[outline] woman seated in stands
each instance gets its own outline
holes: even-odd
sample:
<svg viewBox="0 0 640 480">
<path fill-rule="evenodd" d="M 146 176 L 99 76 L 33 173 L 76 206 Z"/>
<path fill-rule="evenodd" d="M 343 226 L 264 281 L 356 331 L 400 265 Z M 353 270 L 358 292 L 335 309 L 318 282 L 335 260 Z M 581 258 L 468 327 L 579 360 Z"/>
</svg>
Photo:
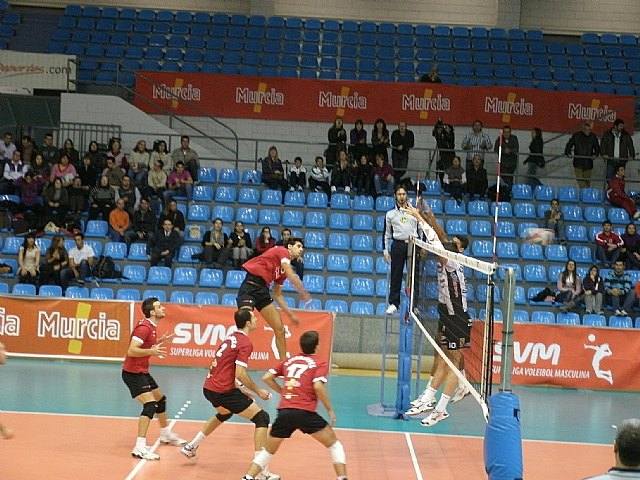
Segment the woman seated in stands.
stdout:
<svg viewBox="0 0 640 480">
<path fill-rule="evenodd" d="M 66 155 L 71 165 L 79 165 L 80 159 L 79 152 L 75 149 L 73 141 L 70 139 L 66 139 L 63 147 L 60 151 L 59 158 L 61 158 Z"/>
<path fill-rule="evenodd" d="M 557 287 L 558 291 L 555 296 L 555 301 L 563 304 L 562 310 L 567 311 L 575 307 L 582 294 L 582 280 L 576 269 L 576 263 L 572 260 L 567 261 L 564 271 L 558 276 L 557 283 Z"/>
<path fill-rule="evenodd" d="M 48 217 L 48 221 L 53 221 L 58 226 L 63 226 L 66 215 L 68 211 L 69 200 L 67 190 L 63 186 L 61 178 L 57 178 L 49 186 L 45 188 L 43 196 L 44 198 L 44 207 Z"/>
<path fill-rule="evenodd" d="M 49 164 L 45 160 L 41 153 L 37 153 L 35 157 L 34 162 L 32 165 L 31 170 L 33 174 L 35 179 L 42 178 L 49 181 L 51 172 L 51 168 Z"/>
<path fill-rule="evenodd" d="M 39 278 L 40 259 L 41 255 L 40 248 L 35 243 L 35 236 L 32 234 L 28 234 L 24 240 L 22 245 L 19 250 L 18 255 L 18 275 L 20 283 L 27 283 L 37 285 Z"/>
<path fill-rule="evenodd" d="M 331 192 L 335 192 L 339 190 L 343 190 L 347 193 L 351 193 L 351 169 L 349 166 L 347 152 L 343 150 L 339 152 L 338 165 L 333 168 L 331 174 Z"/>
<path fill-rule="evenodd" d="M 363 155 L 368 155 L 367 134 L 362 120 L 359 119 L 355 121 L 354 128 L 350 131 L 349 155 L 355 160 L 359 160 Z"/>
<path fill-rule="evenodd" d="M 472 159 L 471 167 L 466 170 L 466 177 L 467 181 L 466 188 L 470 198 L 477 196 L 484 198 L 487 193 L 488 185 L 488 177 L 486 169 L 482 165 L 482 158 L 479 154 L 475 154 Z"/>
<path fill-rule="evenodd" d="M 374 195 L 373 180 L 373 167 L 370 162 L 367 154 L 363 153 L 360 157 L 358 157 L 353 169 L 353 185 L 356 191 L 356 194 L 363 195 Z"/>
<path fill-rule="evenodd" d="M 598 266 L 594 265 L 589 269 L 588 274 L 583 281 L 584 300 L 586 311 L 584 312 L 588 314 L 592 313 L 603 314 L 602 308 L 604 292 L 604 281 L 600 275 Z"/>
<path fill-rule="evenodd" d="M 623 244 L 621 251 L 624 257 L 627 270 L 640 270 L 640 234 L 637 233 L 637 229 L 635 223 L 628 223 L 625 230 L 621 237 Z"/>
<path fill-rule="evenodd" d="M 68 267 L 69 263 L 68 253 L 64 245 L 63 236 L 55 236 L 52 240 L 50 247 L 47 249 L 44 263 L 41 269 L 41 285 L 62 285 L 60 273 L 63 269 Z"/>
<path fill-rule="evenodd" d="M 108 177 L 105 175 L 100 177 L 97 186 L 90 191 L 89 200 L 89 220 L 96 220 L 100 214 L 103 221 L 108 221 L 109 213 L 115 206 L 115 191 L 110 187 Z"/>
<path fill-rule="evenodd" d="M 395 184 L 394 171 L 392 166 L 388 164 L 384 157 L 381 153 L 377 153 L 375 158 L 376 162 L 373 173 L 374 175 L 374 182 L 376 193 L 376 195 L 384 195 L 393 196 L 394 194 Z"/>
<path fill-rule="evenodd" d="M 262 159 L 261 163 L 262 167 L 262 182 L 270 188 L 270 189 L 281 190 L 284 198 L 284 193 L 288 190 L 289 186 L 285 176 L 284 169 L 280 160 L 278 157 L 278 151 L 275 146 L 271 146 L 266 157 Z"/>
<path fill-rule="evenodd" d="M 443 179 L 443 189 L 448 193 L 458 202 L 460 202 L 465 191 L 467 179 L 466 178 L 466 173 L 461 166 L 461 161 L 458 156 L 454 156 L 451 167 L 446 169 Z"/>
<path fill-rule="evenodd" d="M 172 155 L 168 152 L 166 143 L 163 139 L 158 141 L 154 142 L 153 150 L 150 157 L 150 165 L 154 165 L 155 161 L 162 160 L 165 171 L 169 173 L 174 170 L 173 160 Z"/>
<path fill-rule="evenodd" d="M 109 158 L 113 159 L 116 167 L 122 168 L 124 172 L 128 172 L 129 168 L 129 163 L 127 158 L 125 154 L 121 150 L 121 145 L 120 141 L 116 139 L 111 139 L 110 149 L 105 156 L 105 160 Z"/>
<path fill-rule="evenodd" d="M 272 237 L 271 232 L 269 227 L 263 227 L 260 236 L 256 239 L 255 244 L 255 250 L 257 255 L 261 254 L 271 248 L 275 247 L 276 243 L 274 238 Z"/>
<path fill-rule="evenodd" d="M 52 183 L 56 179 L 60 179 L 62 183 L 63 187 L 67 187 L 72 184 L 73 180 L 77 175 L 77 171 L 73 164 L 70 163 L 70 157 L 66 154 L 61 154 L 59 162 L 52 167 L 49 179 Z"/>
<path fill-rule="evenodd" d="M 223 221 L 219 218 L 213 219 L 213 227 L 205 233 L 202 241 L 203 251 L 203 255 L 202 260 L 208 265 L 218 268 L 225 267 L 229 258 L 231 244 L 228 236 L 223 230 Z"/>
<path fill-rule="evenodd" d="M 233 265 L 235 269 L 239 269 L 243 263 L 253 255 L 253 251 L 251 247 L 252 243 L 250 235 L 244 231 L 244 226 L 242 221 L 235 221 L 234 230 L 230 236 L 230 244 L 232 255 Z"/>
<path fill-rule="evenodd" d="M 145 140 L 139 140 L 131 155 L 131 160 L 129 163 L 129 175 L 136 186 L 140 187 L 146 184 L 146 178 L 150 163 L 150 154 L 147 150 Z"/>
<path fill-rule="evenodd" d="M 99 149 L 99 144 L 95 141 L 91 141 L 89 145 L 88 150 L 85 155 L 89 156 L 91 164 L 98 172 L 102 172 L 105 167 L 104 161 L 104 157 L 103 153 Z"/>
<path fill-rule="evenodd" d="M 388 148 L 390 145 L 390 135 L 385 122 L 382 118 L 378 118 L 375 122 L 372 132 L 371 140 L 372 146 L 371 155 L 374 159 L 377 154 L 382 154 L 386 162 L 388 162 Z"/>
</svg>

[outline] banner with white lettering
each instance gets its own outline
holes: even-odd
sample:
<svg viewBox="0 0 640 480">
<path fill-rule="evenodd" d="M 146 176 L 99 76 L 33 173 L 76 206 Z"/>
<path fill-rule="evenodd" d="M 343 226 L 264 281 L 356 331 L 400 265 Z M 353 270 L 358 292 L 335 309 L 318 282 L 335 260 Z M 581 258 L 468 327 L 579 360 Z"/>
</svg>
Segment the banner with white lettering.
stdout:
<svg viewBox="0 0 640 480">
<path fill-rule="evenodd" d="M 50 54 L 22 52 L 7 50 L 0 50 L 0 86 L 15 87 L 22 87 L 32 89 L 44 89 L 66 91 L 68 88 L 75 91 L 75 85 L 77 64 L 68 60 L 75 60 L 75 56 L 56 54 Z"/>
<path fill-rule="evenodd" d="M 129 344 L 130 328 L 130 303 L 70 299 L 32 298 L 0 296 L 0 338 L 10 353 L 58 358 L 99 359 L 123 358 Z"/>
<path fill-rule="evenodd" d="M 171 111 L 183 115 L 202 116 L 206 114 L 218 117 L 324 122 L 330 123 L 337 117 L 342 117 L 350 125 L 360 118 L 367 124 L 373 124 L 377 118 L 383 118 L 390 126 L 404 120 L 411 125 L 433 125 L 439 118 L 454 125 L 471 125 L 475 119 L 480 119 L 486 127 L 497 128 L 509 123 L 514 129 L 530 129 L 535 126 L 547 131 L 564 132 L 572 130 L 585 121 L 595 121 L 594 128 L 609 127 L 616 118 L 623 118 L 630 128 L 634 124 L 635 100 L 631 97 L 569 91 L 555 91 L 517 87 L 468 87 L 440 84 L 386 82 L 367 82 L 238 76 L 234 75 L 189 73 L 143 72 L 146 79 L 136 78 L 136 106 L 149 113 L 164 113 Z M 153 106 L 148 100 L 160 106 L 161 110 Z"/>
<path fill-rule="evenodd" d="M 567 326 L 517 323 L 515 327 L 514 354 L 512 372 L 513 385 L 551 385 L 587 389 L 626 390 L 635 391 L 640 390 L 640 362 L 638 355 L 640 348 L 640 330 L 630 329 L 594 328 L 583 326 Z M 493 362 L 492 369 L 494 382 L 499 383 L 502 355 L 502 323 L 496 323 L 494 334 Z M 474 322 L 474 333 L 479 336 L 480 329 L 476 328 L 480 322 Z M 472 348 L 481 348 L 481 343 L 472 340 Z"/>
</svg>

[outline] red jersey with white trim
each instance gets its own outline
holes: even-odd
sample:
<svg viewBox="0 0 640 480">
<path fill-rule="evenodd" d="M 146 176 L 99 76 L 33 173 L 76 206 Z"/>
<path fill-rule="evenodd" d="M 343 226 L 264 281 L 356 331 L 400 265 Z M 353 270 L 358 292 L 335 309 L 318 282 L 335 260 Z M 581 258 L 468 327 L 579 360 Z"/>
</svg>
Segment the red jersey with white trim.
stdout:
<svg viewBox="0 0 640 480">
<path fill-rule="evenodd" d="M 131 338 L 141 342 L 140 348 L 147 349 L 152 347 L 156 342 L 156 326 L 147 318 L 140 320 L 133 330 Z M 149 367 L 149 360 L 150 356 L 138 357 L 132 357 L 126 354 L 123 366 L 123 370 L 130 373 L 148 373 Z"/>
<path fill-rule="evenodd" d="M 249 260 L 243 264 L 243 269 L 252 274 L 261 277 L 265 282 L 268 288 L 274 281 L 282 285 L 286 279 L 286 275 L 282 267 L 282 263 L 290 263 L 291 260 L 288 248 L 280 246 L 276 246 Z"/>
<path fill-rule="evenodd" d="M 284 380 L 281 395 L 281 399 L 277 409 L 287 409 L 289 408 L 310 411 L 315 411 L 317 407 L 317 397 L 313 385 L 315 381 L 327 382 L 328 365 L 327 362 L 321 360 L 314 355 L 309 355 L 301 353 L 283 362 L 269 371 Z"/>
<path fill-rule="evenodd" d="M 219 393 L 224 393 L 230 391 L 236 387 L 235 378 L 236 364 L 247 368 L 248 364 L 249 358 L 253 350 L 253 344 L 247 335 L 242 331 L 235 331 L 229 335 L 217 350 L 204 384 L 205 389 Z"/>
</svg>

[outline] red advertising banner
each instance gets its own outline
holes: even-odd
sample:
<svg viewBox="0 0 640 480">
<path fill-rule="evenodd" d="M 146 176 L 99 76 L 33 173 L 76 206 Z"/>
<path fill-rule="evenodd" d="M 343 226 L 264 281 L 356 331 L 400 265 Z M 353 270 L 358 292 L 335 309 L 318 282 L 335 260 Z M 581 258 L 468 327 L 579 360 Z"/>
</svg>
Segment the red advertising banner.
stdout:
<svg viewBox="0 0 640 480">
<path fill-rule="evenodd" d="M 9 296 L 2 296 L 0 310 L 0 338 L 10 353 L 84 359 L 89 358 L 101 359 L 122 358 L 129 344 L 130 328 L 130 304 L 122 302 L 106 302 L 69 299 L 20 298 Z"/>
<path fill-rule="evenodd" d="M 353 124 L 357 118 L 370 125 L 381 116 L 390 126 L 404 120 L 411 125 L 432 125 L 440 118 L 453 125 L 471 125 L 475 119 L 480 119 L 486 127 L 497 128 L 509 123 L 514 129 L 531 129 L 535 126 L 547 131 L 560 132 L 570 131 L 586 121 L 594 121 L 597 130 L 601 123 L 608 128 L 618 116 L 630 127 L 634 124 L 634 98 L 597 93 L 588 93 L 569 91 L 555 91 L 517 87 L 465 87 L 441 84 L 364 82 L 341 80 L 324 80 L 256 77 L 216 74 L 151 72 L 142 72 L 148 80 L 136 78 L 136 106 L 146 112 L 157 114 L 163 112 L 148 102 L 151 101 L 166 111 L 171 110 L 177 114 L 196 116 L 210 115 L 215 117 L 325 122 L 329 124 L 337 117 L 343 117 L 346 124 Z M 185 100 L 196 107 L 199 112 L 186 105 Z"/>
<path fill-rule="evenodd" d="M 635 391 L 640 390 L 640 361 L 637 356 L 640 349 L 640 331 L 628 329 L 596 328 L 577 326 L 570 327 L 555 325 L 523 324 L 515 324 L 514 355 L 512 373 L 513 384 L 522 385 L 550 385 L 586 389 L 627 390 Z M 499 382 L 502 357 L 501 324 L 496 324 L 494 337 L 495 343 L 493 351 L 493 382 Z"/>
<path fill-rule="evenodd" d="M 158 335 L 169 332 L 175 335 L 169 342 L 165 343 L 167 354 L 163 359 L 153 357 L 152 362 L 161 365 L 207 367 L 211 364 L 215 351 L 235 325 L 233 318 L 236 308 L 217 306 L 202 306 L 171 304 L 166 304 L 166 317 L 158 324 Z M 322 358 L 329 361 L 332 352 L 334 315 L 328 312 L 298 311 L 296 313 L 301 322 L 299 327 L 292 326 L 284 314 L 288 351 L 292 354 L 299 353 L 299 339 L 301 334 L 308 330 L 315 330 L 319 332 L 320 342 L 317 353 Z M 250 334 L 254 349 L 248 367 L 253 370 L 265 370 L 277 363 L 275 343 L 273 331 L 257 312 L 259 320 L 257 329 Z M 140 317 L 140 309 L 136 306 L 136 318 Z"/>
</svg>

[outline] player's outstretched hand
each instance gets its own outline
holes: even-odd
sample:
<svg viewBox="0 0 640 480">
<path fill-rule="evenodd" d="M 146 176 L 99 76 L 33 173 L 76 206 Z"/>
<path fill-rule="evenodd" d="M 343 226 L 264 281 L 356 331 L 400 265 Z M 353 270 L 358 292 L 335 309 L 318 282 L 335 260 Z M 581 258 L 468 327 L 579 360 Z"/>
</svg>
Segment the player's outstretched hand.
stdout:
<svg viewBox="0 0 640 480">
<path fill-rule="evenodd" d="M 150 355 L 155 356 L 161 357 L 165 355 L 166 353 L 166 347 L 162 347 L 161 345 L 157 344 L 155 345 L 154 345 L 149 349 Z"/>
<path fill-rule="evenodd" d="M 160 345 L 167 341 L 175 336 L 175 333 L 167 333 L 169 332 L 165 333 L 156 341 L 156 345 Z"/>
<path fill-rule="evenodd" d="M 258 393 L 259 397 L 263 400 L 267 400 L 271 398 L 272 395 L 271 394 L 268 390 L 264 389 L 259 389 Z"/>
</svg>

